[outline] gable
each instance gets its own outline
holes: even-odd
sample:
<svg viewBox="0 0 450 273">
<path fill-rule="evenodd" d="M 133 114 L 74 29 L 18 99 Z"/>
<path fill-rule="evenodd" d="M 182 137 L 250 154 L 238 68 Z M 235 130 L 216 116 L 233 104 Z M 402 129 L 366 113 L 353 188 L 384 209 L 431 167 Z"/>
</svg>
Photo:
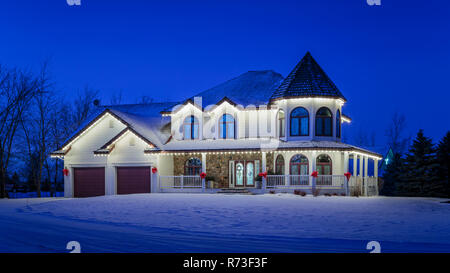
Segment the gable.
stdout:
<svg viewBox="0 0 450 273">
<path fill-rule="evenodd" d="M 84 128 L 80 130 L 68 141 L 62 146 L 61 150 L 68 150 L 67 155 L 78 153 L 91 153 L 96 150 L 127 127 L 127 124 L 126 124 L 114 115 L 112 115 L 109 111 L 105 111 L 93 120 Z"/>
</svg>

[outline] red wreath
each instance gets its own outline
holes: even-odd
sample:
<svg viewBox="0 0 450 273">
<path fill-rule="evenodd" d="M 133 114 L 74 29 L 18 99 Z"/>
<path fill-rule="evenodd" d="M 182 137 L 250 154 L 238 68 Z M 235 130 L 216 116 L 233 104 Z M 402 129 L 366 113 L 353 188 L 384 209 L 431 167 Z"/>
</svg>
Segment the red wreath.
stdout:
<svg viewBox="0 0 450 273">
<path fill-rule="evenodd" d="M 206 173 L 205 172 L 201 172 L 200 175 L 200 176 L 203 180 L 206 176 Z"/>
<path fill-rule="evenodd" d="M 313 171 L 311 174 L 312 177 L 317 178 L 318 174 L 318 172 L 317 171 Z"/>
<path fill-rule="evenodd" d="M 154 175 L 157 171 L 157 168 L 155 167 L 153 167 L 152 170 L 151 170 Z"/>
<path fill-rule="evenodd" d="M 69 172 L 70 171 L 66 168 L 65 168 L 61 171 L 63 171 L 63 175 L 66 176 L 68 176 Z"/>
<path fill-rule="evenodd" d="M 350 172 L 346 172 L 345 174 L 344 172 L 344 176 L 346 176 L 347 180 L 349 180 L 352 174 Z"/>
<path fill-rule="evenodd" d="M 267 172 L 262 172 L 258 174 L 261 178 L 262 177 L 266 178 L 267 176 Z"/>
</svg>

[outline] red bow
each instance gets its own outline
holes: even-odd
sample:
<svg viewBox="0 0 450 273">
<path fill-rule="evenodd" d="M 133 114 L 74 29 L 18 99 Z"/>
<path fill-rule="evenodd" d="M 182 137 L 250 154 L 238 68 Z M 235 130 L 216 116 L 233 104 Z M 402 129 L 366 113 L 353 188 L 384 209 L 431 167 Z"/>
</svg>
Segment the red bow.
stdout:
<svg viewBox="0 0 450 273">
<path fill-rule="evenodd" d="M 258 174 L 261 178 L 262 177 L 266 178 L 267 176 L 267 172 L 262 172 Z"/>
<path fill-rule="evenodd" d="M 312 177 L 317 178 L 318 174 L 318 172 L 317 171 L 313 171 L 311 174 Z"/>
<path fill-rule="evenodd" d="M 344 172 L 344 176 L 346 176 L 347 180 L 349 180 L 352 174 L 350 172 L 346 172 L 345 174 Z"/>
<path fill-rule="evenodd" d="M 66 176 L 68 176 L 69 172 L 70 171 L 66 168 L 65 168 L 61 171 L 63 171 L 63 175 Z"/>
<path fill-rule="evenodd" d="M 206 176 L 206 173 L 205 172 L 201 172 L 200 175 L 200 176 L 203 180 Z"/>
<path fill-rule="evenodd" d="M 157 168 L 155 167 L 153 167 L 152 170 L 151 170 L 154 175 L 157 171 Z"/>
</svg>

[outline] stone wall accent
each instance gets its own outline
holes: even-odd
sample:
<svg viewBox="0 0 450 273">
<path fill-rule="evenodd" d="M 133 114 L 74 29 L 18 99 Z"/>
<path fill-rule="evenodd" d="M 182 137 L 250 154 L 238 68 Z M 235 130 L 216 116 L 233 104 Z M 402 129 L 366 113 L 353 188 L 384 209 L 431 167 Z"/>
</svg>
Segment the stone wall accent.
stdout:
<svg viewBox="0 0 450 273">
<path fill-rule="evenodd" d="M 219 182 L 219 187 L 224 188 L 229 188 L 229 160 L 243 160 L 247 161 L 254 160 L 260 160 L 260 168 L 262 168 L 262 153 L 247 153 L 225 154 L 215 154 L 207 153 L 206 158 L 206 172 L 207 176 L 211 176 L 215 178 L 215 182 Z M 184 170 L 185 162 L 192 157 L 198 157 L 201 161 L 201 154 L 196 154 L 192 155 L 174 155 L 173 159 L 174 165 L 174 175 L 184 175 Z M 266 153 L 266 165 L 268 171 L 273 169 L 274 153 Z"/>
</svg>

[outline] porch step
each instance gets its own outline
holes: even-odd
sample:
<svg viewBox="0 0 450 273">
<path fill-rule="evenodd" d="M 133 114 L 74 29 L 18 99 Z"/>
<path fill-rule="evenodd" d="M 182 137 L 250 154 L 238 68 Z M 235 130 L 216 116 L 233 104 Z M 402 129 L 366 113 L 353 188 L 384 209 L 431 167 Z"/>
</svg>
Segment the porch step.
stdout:
<svg viewBox="0 0 450 273">
<path fill-rule="evenodd" d="M 253 193 L 246 189 L 234 188 L 222 188 L 216 193 L 223 194 L 239 194 L 252 195 Z"/>
</svg>

